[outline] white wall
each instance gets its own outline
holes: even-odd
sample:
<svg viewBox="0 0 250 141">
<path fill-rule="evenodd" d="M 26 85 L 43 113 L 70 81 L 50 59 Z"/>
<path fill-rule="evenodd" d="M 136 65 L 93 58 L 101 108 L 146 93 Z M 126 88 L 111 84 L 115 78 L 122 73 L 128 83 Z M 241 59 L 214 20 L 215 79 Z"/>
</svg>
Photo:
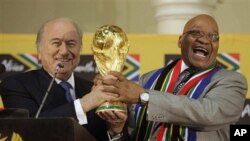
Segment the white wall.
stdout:
<svg viewBox="0 0 250 141">
<path fill-rule="evenodd" d="M 0 33 L 35 33 L 42 23 L 48 19 L 56 17 L 70 17 L 78 22 L 85 32 L 94 32 L 96 28 L 104 24 L 115 24 L 120 26 L 128 33 L 156 33 L 157 25 L 154 16 L 154 9 L 151 4 L 151 0 L 0 0 Z M 217 7 L 214 14 L 223 33 L 250 33 L 250 18 L 246 15 L 250 13 L 250 0 L 221 0 L 225 1 Z"/>
</svg>

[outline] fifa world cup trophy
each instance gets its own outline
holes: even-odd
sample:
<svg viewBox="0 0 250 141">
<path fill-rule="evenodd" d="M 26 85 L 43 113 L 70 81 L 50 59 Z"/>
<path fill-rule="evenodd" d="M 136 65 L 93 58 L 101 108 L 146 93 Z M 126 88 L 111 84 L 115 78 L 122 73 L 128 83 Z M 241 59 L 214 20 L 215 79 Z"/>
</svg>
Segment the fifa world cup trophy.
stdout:
<svg viewBox="0 0 250 141">
<path fill-rule="evenodd" d="M 93 52 L 95 62 L 100 73 L 103 76 L 107 75 L 107 73 L 111 71 L 115 71 L 122 72 L 126 59 L 126 58 L 129 48 L 128 40 L 126 34 L 120 27 L 113 25 L 104 25 L 97 29 L 97 30 L 94 35 L 93 42 L 91 48 Z M 128 112 L 127 111 L 125 103 L 119 102 L 105 102 L 98 107 L 96 112 L 107 111 L 107 110 Z"/>
</svg>

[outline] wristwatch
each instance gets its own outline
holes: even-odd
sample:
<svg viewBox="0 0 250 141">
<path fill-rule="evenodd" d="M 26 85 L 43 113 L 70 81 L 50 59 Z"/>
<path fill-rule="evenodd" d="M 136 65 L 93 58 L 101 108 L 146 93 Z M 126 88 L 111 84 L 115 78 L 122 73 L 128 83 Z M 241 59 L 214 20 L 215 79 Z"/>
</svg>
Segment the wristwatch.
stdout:
<svg viewBox="0 0 250 141">
<path fill-rule="evenodd" d="M 149 93 L 147 92 L 143 92 L 145 93 L 140 94 L 139 100 L 142 106 L 143 105 L 144 105 L 148 103 L 149 99 Z"/>
</svg>

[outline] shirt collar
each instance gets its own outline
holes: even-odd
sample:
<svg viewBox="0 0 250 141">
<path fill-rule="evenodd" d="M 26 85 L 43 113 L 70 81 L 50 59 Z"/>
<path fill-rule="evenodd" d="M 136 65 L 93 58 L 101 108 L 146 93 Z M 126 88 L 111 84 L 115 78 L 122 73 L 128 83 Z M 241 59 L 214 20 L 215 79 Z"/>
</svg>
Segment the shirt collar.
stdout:
<svg viewBox="0 0 250 141">
<path fill-rule="evenodd" d="M 72 73 L 68 80 L 66 81 L 71 84 L 72 88 L 76 88 L 75 87 L 74 74 Z M 58 84 L 63 80 L 60 80 L 56 78 L 55 80 L 57 83 Z"/>
<path fill-rule="evenodd" d="M 182 59 L 181 68 L 181 72 L 182 72 L 188 68 L 189 68 L 188 65 L 187 66 L 183 60 Z"/>
<path fill-rule="evenodd" d="M 73 72 L 67 81 L 67 82 L 71 84 L 72 88 L 75 88 L 74 73 Z M 62 80 L 55 78 L 56 83 L 59 84 L 61 81 L 62 83 Z M 54 76 L 49 73 L 49 75 L 53 77 Z"/>
</svg>

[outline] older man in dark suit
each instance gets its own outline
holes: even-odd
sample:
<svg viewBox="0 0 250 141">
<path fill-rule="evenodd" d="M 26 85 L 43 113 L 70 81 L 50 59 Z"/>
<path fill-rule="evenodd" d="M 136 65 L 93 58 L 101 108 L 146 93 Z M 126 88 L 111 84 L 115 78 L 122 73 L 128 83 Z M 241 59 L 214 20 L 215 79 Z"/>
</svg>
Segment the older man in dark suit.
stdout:
<svg viewBox="0 0 250 141">
<path fill-rule="evenodd" d="M 116 94 L 110 94 L 103 91 L 103 85 L 97 85 L 92 88 L 92 82 L 90 82 L 74 75 L 73 71 L 79 63 L 80 59 L 80 53 L 82 45 L 82 33 L 76 23 L 69 19 L 65 18 L 57 18 L 44 23 L 38 32 L 36 42 L 38 54 L 38 58 L 42 65 L 41 69 L 31 71 L 8 77 L 1 84 L 1 88 L 3 101 L 5 108 L 21 108 L 29 110 L 31 117 L 35 116 L 44 97 L 47 89 L 53 77 L 55 76 L 55 80 L 53 84 L 39 116 L 40 117 L 73 117 L 86 127 L 87 130 L 98 140 L 104 141 L 112 139 L 111 135 L 115 136 L 116 138 L 121 139 L 121 133 L 127 117 L 126 113 L 120 114 L 117 111 L 117 115 L 121 118 L 119 125 L 113 121 L 105 121 L 95 114 L 95 108 L 101 104 L 117 96 Z"/>
</svg>

